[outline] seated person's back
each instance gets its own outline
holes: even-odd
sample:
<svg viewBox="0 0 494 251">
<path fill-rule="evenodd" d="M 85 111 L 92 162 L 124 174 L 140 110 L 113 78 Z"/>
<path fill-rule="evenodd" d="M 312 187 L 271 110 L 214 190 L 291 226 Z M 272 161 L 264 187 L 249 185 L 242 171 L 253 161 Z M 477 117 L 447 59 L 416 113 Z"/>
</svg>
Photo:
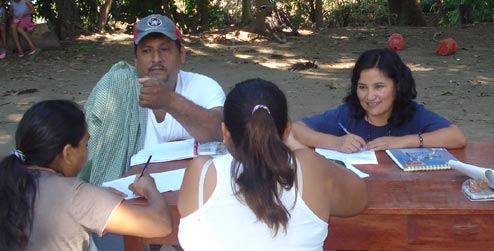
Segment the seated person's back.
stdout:
<svg viewBox="0 0 494 251">
<path fill-rule="evenodd" d="M 216 157 L 210 161 L 210 157 L 202 156 L 192 161 L 186 172 L 180 193 L 178 207 L 181 217 L 179 229 L 179 238 L 181 246 L 187 251 L 202 250 L 321 250 L 328 233 L 328 221 L 330 216 L 339 216 L 344 217 L 354 215 L 361 211 L 366 205 L 365 183 L 355 175 L 344 168 L 336 165 L 309 149 L 302 149 L 292 152 L 283 141 L 288 136 L 290 128 L 287 113 L 286 99 L 281 91 L 272 83 L 258 79 L 239 83 L 228 95 L 225 103 L 223 131 L 224 142 L 227 146 L 231 154 Z"/>
</svg>

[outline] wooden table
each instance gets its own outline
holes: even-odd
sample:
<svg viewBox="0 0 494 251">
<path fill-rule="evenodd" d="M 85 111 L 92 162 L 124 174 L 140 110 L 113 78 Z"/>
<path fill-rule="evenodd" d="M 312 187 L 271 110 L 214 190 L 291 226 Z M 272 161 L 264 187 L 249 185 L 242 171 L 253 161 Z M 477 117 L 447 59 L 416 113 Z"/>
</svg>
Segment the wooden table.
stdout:
<svg viewBox="0 0 494 251">
<path fill-rule="evenodd" d="M 454 170 L 423 172 L 405 172 L 398 168 L 384 152 L 378 152 L 377 157 L 380 165 L 358 165 L 359 169 L 370 174 L 365 180 L 368 186 L 369 200 L 368 208 L 357 216 L 349 218 L 331 217 L 329 227 L 329 234 L 323 249 L 350 250 L 470 250 L 494 250 L 494 201 L 484 202 L 470 202 L 461 191 L 461 185 L 468 177 Z M 144 244 L 168 244 L 178 245 L 177 232 L 179 217 L 176 206 L 178 192 L 164 193 L 167 198 L 171 208 L 174 222 L 174 232 L 166 238 L 144 238 L 125 236 L 124 240 L 126 251 L 137 251 L 143 250 Z M 494 167 L 494 143 L 477 143 L 468 143 L 466 149 L 450 150 L 460 161 L 470 164 L 486 167 Z M 187 160 L 175 162 L 151 164 L 148 170 L 155 172 L 180 168 L 186 166 Z M 138 173 L 143 166 L 138 166 L 127 174 Z"/>
</svg>

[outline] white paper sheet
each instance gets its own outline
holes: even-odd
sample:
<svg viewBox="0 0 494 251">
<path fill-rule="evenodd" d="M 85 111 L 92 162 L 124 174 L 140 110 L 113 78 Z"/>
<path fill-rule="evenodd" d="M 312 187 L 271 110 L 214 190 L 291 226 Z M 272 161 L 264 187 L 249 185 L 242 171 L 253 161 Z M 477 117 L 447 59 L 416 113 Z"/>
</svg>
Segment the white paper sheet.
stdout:
<svg viewBox="0 0 494 251">
<path fill-rule="evenodd" d="M 337 151 L 319 148 L 316 148 L 315 151 L 320 154 L 329 159 L 339 160 L 343 162 L 348 169 L 352 171 L 360 177 L 364 178 L 370 175 L 361 171 L 352 165 L 361 164 L 378 164 L 377 158 L 374 151 L 369 150 L 352 153 L 346 154 L 348 153 L 342 153 Z"/>
<path fill-rule="evenodd" d="M 186 140 L 169 142 L 163 143 L 150 147 L 143 149 L 133 156 L 131 157 L 130 166 L 133 166 L 145 163 L 150 155 L 152 154 L 151 163 L 171 161 L 174 160 L 186 159 L 195 157 L 194 150 L 194 139 L 188 139 Z"/>
<path fill-rule="evenodd" d="M 320 154 L 330 159 L 334 159 L 342 161 L 346 163 L 357 164 L 378 164 L 377 158 L 374 151 L 366 150 L 353 153 L 342 153 L 337 151 L 319 148 L 316 148 L 315 151 Z"/>
<path fill-rule="evenodd" d="M 344 162 L 347 169 L 351 170 L 352 171 L 356 174 L 361 178 L 364 178 L 369 177 L 369 174 L 366 173 L 361 171 L 350 163 L 346 162 Z"/>
<path fill-rule="evenodd" d="M 185 171 L 185 167 L 180 169 L 158 173 L 153 173 L 149 174 L 154 178 L 158 191 L 160 192 L 175 191 L 180 189 Z M 139 197 L 139 196 L 134 195 L 132 191 L 127 188 L 135 179 L 135 175 L 130 176 L 107 182 L 102 184 L 103 187 L 112 187 L 128 195 L 127 196 L 126 199 L 131 199 Z"/>
</svg>

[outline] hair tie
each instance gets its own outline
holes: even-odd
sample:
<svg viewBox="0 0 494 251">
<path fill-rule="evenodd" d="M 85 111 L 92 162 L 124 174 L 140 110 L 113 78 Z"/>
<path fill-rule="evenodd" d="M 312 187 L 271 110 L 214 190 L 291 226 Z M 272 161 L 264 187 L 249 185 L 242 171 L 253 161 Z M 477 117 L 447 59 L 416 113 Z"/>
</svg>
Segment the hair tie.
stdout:
<svg viewBox="0 0 494 251">
<path fill-rule="evenodd" d="M 22 151 L 15 149 L 17 150 L 13 150 L 12 153 L 12 155 L 16 156 L 17 158 L 23 162 L 27 161 L 26 160 L 26 157 Z"/>
<path fill-rule="evenodd" d="M 259 104 L 255 106 L 254 107 L 252 110 L 252 115 L 259 109 L 261 108 L 267 111 L 268 114 L 270 114 L 270 111 L 268 107 L 264 105 Z"/>
</svg>

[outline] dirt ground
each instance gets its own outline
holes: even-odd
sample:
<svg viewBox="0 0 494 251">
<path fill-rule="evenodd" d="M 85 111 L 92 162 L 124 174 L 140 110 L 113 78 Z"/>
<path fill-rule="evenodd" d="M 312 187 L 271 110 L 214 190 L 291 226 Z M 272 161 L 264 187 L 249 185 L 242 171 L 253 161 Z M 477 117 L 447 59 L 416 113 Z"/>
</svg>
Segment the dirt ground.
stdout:
<svg viewBox="0 0 494 251">
<path fill-rule="evenodd" d="M 315 31 L 301 30 L 302 36 L 288 38 L 287 44 L 279 44 L 245 32 L 221 31 L 206 33 L 199 36 L 185 35 L 187 55 L 183 69 L 204 74 L 216 79 L 227 93 L 235 83 L 249 78 L 260 77 L 276 82 L 285 92 L 289 101 L 291 119 L 295 120 L 332 108 L 340 103 L 348 88 L 351 68 L 359 54 L 368 49 L 387 47 L 387 37 L 396 32 L 402 34 L 405 40 L 405 49 L 399 53 L 412 70 L 416 79 L 418 91 L 417 101 L 451 120 L 462 128 L 470 141 L 494 141 L 494 59 L 494 23 L 450 27 L 372 27 L 327 29 Z M 121 60 L 133 62 L 133 48 L 131 36 L 121 35 L 95 35 L 62 42 L 62 50 L 44 50 L 35 59 L 27 57 L 20 59 L 11 54 L 0 62 L 0 156 L 9 153 L 15 147 L 14 138 L 15 128 L 24 111 L 34 103 L 41 100 L 58 98 L 71 99 L 83 105 L 96 82 L 113 64 Z M 434 33 L 438 39 L 453 37 L 460 47 L 456 54 L 449 56 L 439 56 L 435 54 Z M 317 68 L 295 71 L 288 70 L 293 64 L 315 61 Z"/>
</svg>

